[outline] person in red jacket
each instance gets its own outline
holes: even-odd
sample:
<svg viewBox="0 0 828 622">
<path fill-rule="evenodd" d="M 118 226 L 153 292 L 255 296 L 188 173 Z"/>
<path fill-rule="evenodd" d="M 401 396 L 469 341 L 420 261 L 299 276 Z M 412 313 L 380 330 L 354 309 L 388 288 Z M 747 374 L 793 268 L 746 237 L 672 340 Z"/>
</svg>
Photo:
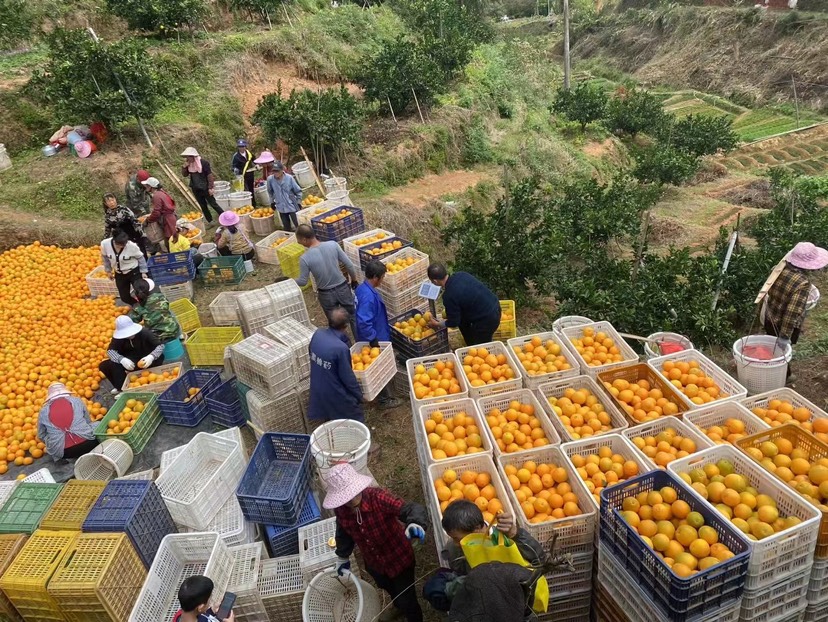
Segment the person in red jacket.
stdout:
<svg viewBox="0 0 828 622">
<path fill-rule="evenodd" d="M 151 177 L 142 183 L 148 190 L 151 196 L 152 211 L 144 222 L 149 223 L 158 222 L 162 229 L 163 233 L 163 245 L 166 246 L 166 241 L 175 234 L 176 230 L 177 215 L 175 209 L 175 203 L 171 196 L 163 189 L 158 178 Z"/>
</svg>

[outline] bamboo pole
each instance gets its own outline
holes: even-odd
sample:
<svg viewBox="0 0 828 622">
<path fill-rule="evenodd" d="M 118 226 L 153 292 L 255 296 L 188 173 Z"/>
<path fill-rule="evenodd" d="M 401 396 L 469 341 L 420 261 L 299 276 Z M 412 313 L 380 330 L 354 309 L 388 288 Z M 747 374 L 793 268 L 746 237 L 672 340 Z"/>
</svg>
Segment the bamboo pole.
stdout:
<svg viewBox="0 0 828 622">
<path fill-rule="evenodd" d="M 316 173 L 314 168 L 307 155 L 304 147 L 300 147 L 301 152 L 305 160 L 308 165 L 323 198 L 327 196 L 320 180 Z"/>
</svg>

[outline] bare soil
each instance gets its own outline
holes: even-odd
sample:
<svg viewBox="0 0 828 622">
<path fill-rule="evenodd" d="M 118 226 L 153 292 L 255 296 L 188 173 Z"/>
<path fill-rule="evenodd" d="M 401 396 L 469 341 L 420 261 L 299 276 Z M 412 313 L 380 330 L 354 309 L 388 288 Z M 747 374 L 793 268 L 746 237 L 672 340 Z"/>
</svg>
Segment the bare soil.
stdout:
<svg viewBox="0 0 828 622">
<path fill-rule="evenodd" d="M 420 208 L 435 200 L 447 195 L 455 195 L 461 193 L 483 181 L 495 181 L 497 177 L 489 172 L 468 170 L 459 170 L 436 174 L 430 174 L 403 186 L 396 188 L 387 194 L 385 199 Z"/>
</svg>

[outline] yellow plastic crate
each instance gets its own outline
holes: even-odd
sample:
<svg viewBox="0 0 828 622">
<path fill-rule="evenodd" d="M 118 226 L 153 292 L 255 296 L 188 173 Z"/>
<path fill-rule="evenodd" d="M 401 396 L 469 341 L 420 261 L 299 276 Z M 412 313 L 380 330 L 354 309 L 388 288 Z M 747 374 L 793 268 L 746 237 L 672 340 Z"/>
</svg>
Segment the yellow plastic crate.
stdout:
<svg viewBox="0 0 828 622">
<path fill-rule="evenodd" d="M 60 563 L 48 586 L 48 592 L 58 604 L 67 622 L 109 621 L 119 622 L 128 618 L 146 579 L 147 571 L 134 549 L 127 535 L 122 533 L 84 533 L 77 537 Z"/>
<path fill-rule="evenodd" d="M 196 366 L 222 366 L 224 362 L 224 351 L 226 347 L 240 341 L 244 338 L 241 329 L 237 327 L 207 327 L 198 329 L 189 336 L 184 345 L 187 351 L 191 365 Z"/>
<path fill-rule="evenodd" d="M 49 530 L 65 530 L 80 531 L 83 523 L 92 507 L 107 484 L 103 481 L 87 480 L 70 480 L 64 487 L 55 501 L 44 516 L 40 524 L 40 529 Z"/>
<path fill-rule="evenodd" d="M 187 333 L 191 332 L 201 327 L 201 324 L 197 308 L 189 299 L 183 298 L 169 303 L 169 308 L 177 319 L 182 332 Z"/>
<path fill-rule="evenodd" d="M 298 278 L 300 273 L 300 259 L 306 249 L 298 243 L 290 243 L 279 247 L 275 250 L 283 275 L 290 278 Z"/>
<path fill-rule="evenodd" d="M 58 531 L 36 530 L 23 546 L 0 580 L 0 587 L 17 610 L 24 619 L 40 622 L 66 622 L 59 603 L 47 592 L 47 585 L 65 557 L 71 546 L 80 533 L 76 531 Z"/>
<path fill-rule="evenodd" d="M 516 309 L 515 302 L 511 300 L 500 300 L 501 314 L 501 322 L 493 337 L 494 340 L 503 341 L 517 337 L 516 320 Z"/>
<path fill-rule="evenodd" d="M 0 577 L 10 565 L 29 537 L 23 534 L 5 534 L 0 536 Z M 23 618 L 19 614 L 11 602 L 1 590 L 0 593 L 0 620 L 7 620 L 13 622 L 23 622 Z"/>
</svg>

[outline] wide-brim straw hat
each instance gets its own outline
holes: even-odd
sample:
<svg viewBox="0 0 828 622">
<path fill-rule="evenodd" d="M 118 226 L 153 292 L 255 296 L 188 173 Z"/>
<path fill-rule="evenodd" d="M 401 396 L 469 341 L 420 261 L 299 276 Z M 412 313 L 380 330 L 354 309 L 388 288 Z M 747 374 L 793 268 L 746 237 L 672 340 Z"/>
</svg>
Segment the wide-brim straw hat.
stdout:
<svg viewBox="0 0 828 622">
<path fill-rule="evenodd" d="M 794 266 L 802 269 L 811 270 L 818 270 L 828 265 L 828 250 L 816 246 L 809 242 L 800 242 L 794 248 L 788 257 L 787 261 Z"/>
<path fill-rule="evenodd" d="M 348 463 L 341 463 L 333 466 L 325 477 L 327 492 L 323 502 L 323 508 L 330 510 L 336 509 L 348 503 L 372 484 L 372 478 L 359 473 Z"/>
<path fill-rule="evenodd" d="M 186 157 L 199 157 L 199 153 L 198 152 L 195 148 L 191 147 L 187 147 L 181 154 L 181 156 Z"/>
<path fill-rule="evenodd" d="M 62 396 L 71 396 L 72 394 L 69 390 L 63 383 L 57 382 L 52 382 L 47 389 L 46 401 L 52 400 Z"/>
<path fill-rule="evenodd" d="M 254 164 L 260 164 L 271 163 L 275 161 L 275 159 L 271 151 L 265 150 L 254 160 Z"/>
</svg>

